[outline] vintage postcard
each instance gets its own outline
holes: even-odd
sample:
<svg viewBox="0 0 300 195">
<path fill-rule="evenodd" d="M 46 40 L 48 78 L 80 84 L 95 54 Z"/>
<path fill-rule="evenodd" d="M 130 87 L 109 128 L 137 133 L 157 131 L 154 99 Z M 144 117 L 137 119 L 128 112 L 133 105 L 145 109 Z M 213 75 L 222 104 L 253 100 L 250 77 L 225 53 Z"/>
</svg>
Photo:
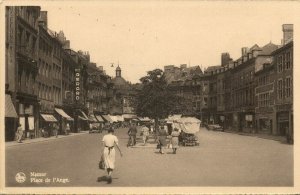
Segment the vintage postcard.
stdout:
<svg viewBox="0 0 300 195">
<path fill-rule="evenodd" d="M 298 49 L 300 5 L 298 1 L 82 1 L 5 1 L 1 1 L 1 103 L 2 107 L 1 116 L 1 193 L 8 194 L 28 193 L 165 194 L 240 194 L 267 193 L 294 194 L 299 193 L 299 143 L 297 103 Z"/>
</svg>

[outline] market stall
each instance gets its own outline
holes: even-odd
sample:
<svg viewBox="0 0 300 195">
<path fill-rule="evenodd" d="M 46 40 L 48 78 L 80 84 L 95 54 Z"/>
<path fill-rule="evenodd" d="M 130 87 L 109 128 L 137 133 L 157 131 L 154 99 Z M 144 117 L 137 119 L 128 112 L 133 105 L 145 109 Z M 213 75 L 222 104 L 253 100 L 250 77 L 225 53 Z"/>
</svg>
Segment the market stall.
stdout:
<svg viewBox="0 0 300 195">
<path fill-rule="evenodd" d="M 199 145 L 199 142 L 197 137 L 195 134 L 200 130 L 200 126 L 201 122 L 199 119 L 192 117 L 184 117 L 182 118 L 176 119 L 174 122 L 174 127 L 178 128 L 181 132 L 180 140 L 179 140 L 183 146 L 195 146 Z"/>
</svg>

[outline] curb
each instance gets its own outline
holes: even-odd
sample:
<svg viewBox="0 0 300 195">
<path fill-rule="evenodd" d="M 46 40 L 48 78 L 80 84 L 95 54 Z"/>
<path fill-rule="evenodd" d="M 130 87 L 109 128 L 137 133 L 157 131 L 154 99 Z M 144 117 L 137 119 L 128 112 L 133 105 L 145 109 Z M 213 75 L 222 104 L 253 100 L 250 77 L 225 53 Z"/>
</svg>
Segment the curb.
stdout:
<svg viewBox="0 0 300 195">
<path fill-rule="evenodd" d="M 278 136 L 278 137 L 270 135 L 271 136 L 266 135 L 268 136 L 263 136 L 262 134 L 250 133 L 241 132 L 229 131 L 224 131 L 224 133 L 229 133 L 239 135 L 253 137 L 263 139 L 276 141 L 283 142 L 285 141 L 285 138 Z"/>
<path fill-rule="evenodd" d="M 19 143 L 15 141 L 7 142 L 5 142 L 5 146 L 6 148 L 8 147 L 19 146 L 29 144 L 35 143 L 46 142 L 59 139 L 67 138 L 71 137 L 76 136 L 87 134 L 90 132 L 86 131 L 88 132 L 82 131 L 84 132 L 77 133 L 73 133 L 66 136 L 67 135 L 61 135 L 56 138 L 57 137 L 53 136 L 49 138 L 37 138 L 30 140 L 25 140 L 21 143 Z"/>
</svg>

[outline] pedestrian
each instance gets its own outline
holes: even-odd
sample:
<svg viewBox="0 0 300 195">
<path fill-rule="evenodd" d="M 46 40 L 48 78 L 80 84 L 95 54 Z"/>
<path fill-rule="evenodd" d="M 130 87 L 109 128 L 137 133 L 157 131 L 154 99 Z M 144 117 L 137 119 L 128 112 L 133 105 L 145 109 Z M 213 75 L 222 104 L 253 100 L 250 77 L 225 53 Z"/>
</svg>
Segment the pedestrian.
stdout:
<svg viewBox="0 0 300 195">
<path fill-rule="evenodd" d="M 159 146 L 159 153 L 164 154 L 163 149 L 167 144 L 166 143 L 167 133 L 162 125 L 159 131 L 159 138 L 158 142 Z"/>
<path fill-rule="evenodd" d="M 173 132 L 172 130 L 171 137 L 171 141 L 173 152 L 173 154 L 176 154 L 177 149 L 179 146 L 179 136 L 180 134 L 178 129 L 176 128 L 175 127 Z"/>
<path fill-rule="evenodd" d="M 136 144 L 136 140 L 137 128 L 135 123 L 133 123 L 130 127 L 128 131 L 128 136 L 129 134 L 130 138 L 129 140 L 132 142 L 128 144 L 131 146 L 137 145 Z"/>
<path fill-rule="evenodd" d="M 144 145 L 146 145 L 147 139 L 148 141 L 149 133 L 149 128 L 144 125 L 142 127 L 142 131 L 143 135 L 142 136 Z"/>
<path fill-rule="evenodd" d="M 53 128 L 54 134 L 57 139 L 58 136 L 58 125 L 55 123 L 53 123 Z"/>
<path fill-rule="evenodd" d="M 153 134 L 154 130 L 153 125 L 150 125 L 150 133 Z"/>
<path fill-rule="evenodd" d="M 118 149 L 120 153 L 120 154 L 122 158 L 122 153 L 118 145 L 118 138 L 114 135 L 114 131 L 112 127 L 108 130 L 108 134 L 103 137 L 103 140 L 102 138 L 104 148 L 103 153 L 103 158 L 105 166 L 108 176 L 107 182 L 110 183 L 112 182 L 112 178 L 111 176 L 113 171 L 115 167 L 115 151 L 114 147 L 116 146 Z"/>
<path fill-rule="evenodd" d="M 70 126 L 68 122 L 66 125 L 65 134 L 68 135 L 70 131 Z"/>
<path fill-rule="evenodd" d="M 24 131 L 22 128 L 21 124 L 19 122 L 17 130 L 17 141 L 18 143 L 22 143 L 22 139 Z"/>
</svg>

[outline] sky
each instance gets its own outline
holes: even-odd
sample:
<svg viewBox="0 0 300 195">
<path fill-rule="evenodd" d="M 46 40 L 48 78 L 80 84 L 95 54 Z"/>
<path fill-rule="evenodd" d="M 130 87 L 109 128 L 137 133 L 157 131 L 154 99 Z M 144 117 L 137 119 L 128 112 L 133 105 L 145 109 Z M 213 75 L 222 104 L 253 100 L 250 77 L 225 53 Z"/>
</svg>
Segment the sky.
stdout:
<svg viewBox="0 0 300 195">
<path fill-rule="evenodd" d="M 79 1 L 75 2 L 66 1 L 64 2 L 51 2 L 46 5 L 41 5 L 41 9 L 48 12 L 48 27 L 58 32 L 62 30 L 67 38 L 71 43 L 71 48 L 76 51 L 80 50 L 89 51 L 92 61 L 103 67 L 108 75 L 115 76 L 115 69 L 118 61 L 122 70 L 122 76 L 127 80 L 133 83 L 139 82 L 140 78 L 146 75 L 147 71 L 157 68 L 162 68 L 166 65 L 174 65 L 187 64 L 191 66 L 199 65 L 203 68 L 221 64 L 221 53 L 228 52 L 234 60 L 240 57 L 242 47 L 250 47 L 256 44 L 263 46 L 269 43 L 280 44 L 283 36 L 282 29 L 282 24 L 289 23 L 294 23 L 296 12 L 293 2 L 281 2 L 235 1 L 225 2 L 219 1 L 215 2 L 201 1 L 150 1 L 146 2 L 130 1 L 123 2 L 117 1 Z M 112 62 L 115 66 L 111 67 Z"/>
</svg>

